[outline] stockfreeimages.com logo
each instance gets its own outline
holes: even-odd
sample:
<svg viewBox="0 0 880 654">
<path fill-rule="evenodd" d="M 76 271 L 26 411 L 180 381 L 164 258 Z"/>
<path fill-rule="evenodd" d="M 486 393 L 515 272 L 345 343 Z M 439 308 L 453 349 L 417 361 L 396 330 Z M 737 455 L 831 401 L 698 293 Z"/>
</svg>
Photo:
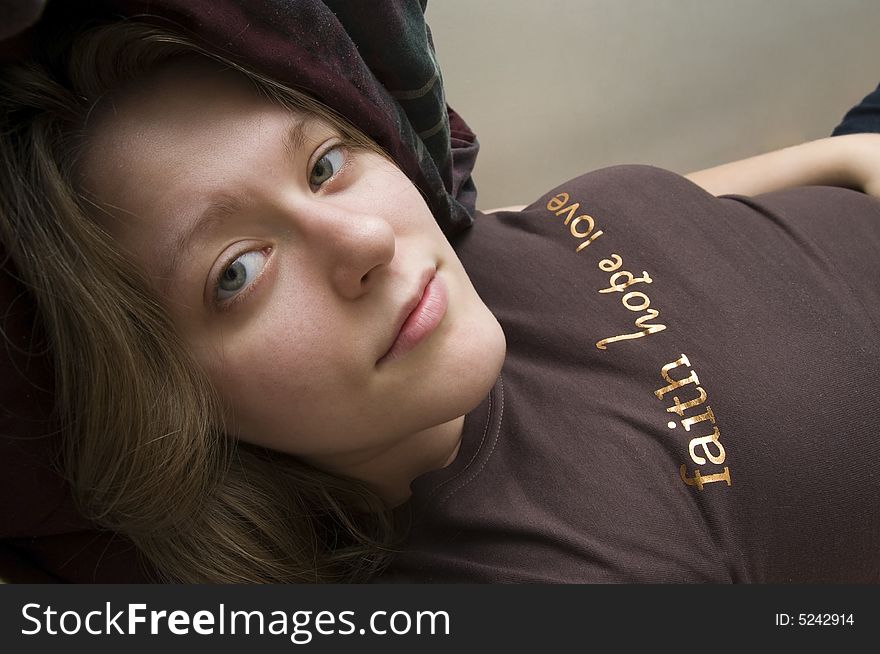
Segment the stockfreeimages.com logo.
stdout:
<svg viewBox="0 0 880 654">
<path fill-rule="evenodd" d="M 145 603 L 132 603 L 119 610 L 114 610 L 109 601 L 102 608 L 83 613 L 75 610 L 58 611 L 51 606 L 29 603 L 22 606 L 22 616 L 26 624 L 21 631 L 22 635 L 74 635 L 84 633 L 96 636 L 108 635 L 167 634 L 182 636 L 193 635 L 264 635 L 287 636 L 293 644 L 307 644 L 317 635 L 328 636 L 371 635 L 450 635 L 450 617 L 446 611 L 373 611 L 364 626 L 357 627 L 354 611 L 323 611 L 301 610 L 290 612 L 278 610 L 269 612 L 261 611 L 228 610 L 223 603 L 215 611 L 201 610 L 192 613 L 182 610 L 149 610 Z"/>
</svg>

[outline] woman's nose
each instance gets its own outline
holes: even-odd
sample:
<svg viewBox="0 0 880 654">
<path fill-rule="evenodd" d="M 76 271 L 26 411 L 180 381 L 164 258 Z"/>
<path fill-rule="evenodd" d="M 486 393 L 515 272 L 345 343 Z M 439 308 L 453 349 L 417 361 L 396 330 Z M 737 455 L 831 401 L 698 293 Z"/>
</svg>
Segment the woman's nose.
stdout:
<svg viewBox="0 0 880 654">
<path fill-rule="evenodd" d="M 310 235 L 315 241 L 312 245 L 321 253 L 334 289 L 342 296 L 349 299 L 355 299 L 368 291 L 374 283 L 378 273 L 393 260 L 395 252 L 396 238 L 392 225 L 382 216 L 369 212 L 355 212 L 346 208 L 323 205 L 312 215 Z"/>
</svg>

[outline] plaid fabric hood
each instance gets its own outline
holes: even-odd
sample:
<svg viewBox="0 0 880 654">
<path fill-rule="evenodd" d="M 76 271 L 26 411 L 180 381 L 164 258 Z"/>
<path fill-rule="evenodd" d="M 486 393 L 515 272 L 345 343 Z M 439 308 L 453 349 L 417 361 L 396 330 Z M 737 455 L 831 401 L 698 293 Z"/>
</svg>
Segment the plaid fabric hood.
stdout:
<svg viewBox="0 0 880 654">
<path fill-rule="evenodd" d="M 155 16 L 172 21 L 209 47 L 221 50 L 226 56 L 308 93 L 338 112 L 380 144 L 419 188 L 447 237 L 471 225 L 477 194 L 471 175 L 479 146 L 473 131 L 446 103 L 441 72 L 436 59 L 432 38 L 424 14 L 428 0 L 250 0 L 246 2 L 225 0 L 0 0 L 0 59 L 9 60 L 39 56 L 39 44 L 58 29 L 69 30 L 89 21 L 116 17 Z"/>
</svg>

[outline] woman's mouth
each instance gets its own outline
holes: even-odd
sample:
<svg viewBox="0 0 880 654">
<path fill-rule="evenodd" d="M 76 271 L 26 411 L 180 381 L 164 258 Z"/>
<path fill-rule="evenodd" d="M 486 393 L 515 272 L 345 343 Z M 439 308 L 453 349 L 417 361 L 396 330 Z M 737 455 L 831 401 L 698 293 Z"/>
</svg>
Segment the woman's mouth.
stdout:
<svg viewBox="0 0 880 654">
<path fill-rule="evenodd" d="M 445 316 L 448 306 L 448 290 L 443 280 L 433 270 L 433 274 L 423 288 L 414 308 L 405 316 L 393 343 L 387 352 L 377 361 L 377 365 L 402 357 L 413 349 L 430 336 Z"/>
</svg>

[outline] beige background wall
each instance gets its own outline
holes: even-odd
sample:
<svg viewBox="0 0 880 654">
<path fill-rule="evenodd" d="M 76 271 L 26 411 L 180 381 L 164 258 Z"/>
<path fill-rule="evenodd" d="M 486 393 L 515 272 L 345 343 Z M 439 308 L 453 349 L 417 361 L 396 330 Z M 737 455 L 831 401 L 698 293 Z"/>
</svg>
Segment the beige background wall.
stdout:
<svg viewBox="0 0 880 654">
<path fill-rule="evenodd" d="M 555 185 L 581 172 L 616 163 L 651 163 L 682 173 L 828 134 L 845 111 L 880 83 L 880 0 L 428 0 L 428 15 L 450 102 L 476 130 L 482 147 L 475 177 L 480 191 L 480 208 L 528 202 Z"/>
</svg>

